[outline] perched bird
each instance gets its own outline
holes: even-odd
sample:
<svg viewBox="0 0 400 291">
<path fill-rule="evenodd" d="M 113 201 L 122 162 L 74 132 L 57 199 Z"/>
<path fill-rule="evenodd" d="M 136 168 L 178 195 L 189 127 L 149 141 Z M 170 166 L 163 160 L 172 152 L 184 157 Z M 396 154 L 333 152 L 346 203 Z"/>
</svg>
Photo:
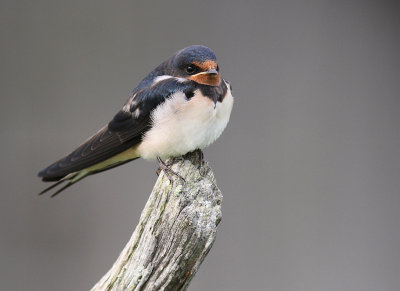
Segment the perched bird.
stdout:
<svg viewBox="0 0 400 291">
<path fill-rule="evenodd" d="M 207 47 L 199 45 L 192 45 L 177 52 L 157 67 L 145 77 L 133 91 L 130 97 L 122 108 L 113 118 L 110 122 L 68 155 L 39 172 L 38 176 L 45 182 L 57 182 L 40 193 L 44 193 L 63 182 L 67 182 L 64 186 L 52 195 L 52 197 L 89 175 L 97 173 L 110 169 L 141 157 L 145 159 L 157 159 L 161 168 L 171 180 L 170 174 L 179 175 L 173 171 L 164 163 L 163 159 L 180 156 L 195 150 L 200 150 L 211 144 L 221 135 L 229 120 L 233 102 L 230 84 L 221 78 L 215 54 L 212 50 Z"/>
</svg>

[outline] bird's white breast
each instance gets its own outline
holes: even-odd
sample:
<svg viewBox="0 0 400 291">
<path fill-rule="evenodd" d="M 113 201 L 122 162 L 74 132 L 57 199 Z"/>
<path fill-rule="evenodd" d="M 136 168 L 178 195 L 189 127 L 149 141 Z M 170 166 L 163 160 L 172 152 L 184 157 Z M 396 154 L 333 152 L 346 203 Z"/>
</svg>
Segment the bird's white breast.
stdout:
<svg viewBox="0 0 400 291">
<path fill-rule="evenodd" d="M 221 134 L 228 123 L 233 104 L 233 98 L 228 84 L 228 90 L 225 97 L 222 101 L 215 104 L 212 100 L 202 95 L 201 90 L 196 90 L 193 97 L 188 100 L 183 92 L 178 92 L 173 95 L 155 109 L 152 114 L 152 128 L 145 135 L 142 142 L 137 149 L 138 154 L 145 159 L 153 159 L 159 156 L 163 158 L 182 155 L 187 153 L 196 149 L 203 149 L 215 141 Z"/>
</svg>

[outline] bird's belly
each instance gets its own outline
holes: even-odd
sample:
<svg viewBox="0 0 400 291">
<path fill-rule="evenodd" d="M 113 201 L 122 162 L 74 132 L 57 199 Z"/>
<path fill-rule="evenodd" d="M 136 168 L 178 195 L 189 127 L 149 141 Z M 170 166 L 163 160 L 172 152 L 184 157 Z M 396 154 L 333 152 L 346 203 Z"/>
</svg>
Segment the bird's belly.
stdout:
<svg viewBox="0 0 400 291">
<path fill-rule="evenodd" d="M 228 122 L 233 103 L 233 98 L 229 91 L 223 102 L 214 102 L 197 91 L 193 97 L 188 101 L 183 93 L 177 93 L 157 108 L 152 115 L 153 126 L 145 135 L 142 142 L 137 149 L 140 156 L 146 159 L 153 159 L 159 156 L 163 158 L 178 156 L 185 154 L 196 149 L 203 149 L 215 141 L 222 133 Z"/>
</svg>

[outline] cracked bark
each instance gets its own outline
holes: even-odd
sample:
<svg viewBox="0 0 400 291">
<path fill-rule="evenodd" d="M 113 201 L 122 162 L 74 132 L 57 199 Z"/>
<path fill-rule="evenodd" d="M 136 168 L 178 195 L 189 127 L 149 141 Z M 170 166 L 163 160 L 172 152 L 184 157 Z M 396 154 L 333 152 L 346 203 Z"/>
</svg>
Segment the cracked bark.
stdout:
<svg viewBox="0 0 400 291">
<path fill-rule="evenodd" d="M 186 183 L 174 176 L 172 186 L 163 171 L 162 171 L 143 210 L 138 224 L 131 238 L 112 267 L 91 290 L 186 290 L 191 280 L 211 248 L 215 239 L 217 226 L 221 219 L 221 209 L 222 195 L 216 184 L 215 178 L 209 165 L 205 162 L 202 167 L 198 168 L 199 154 L 195 152 L 186 155 L 182 158 L 178 158 L 167 161 L 172 164 L 171 168 L 186 179 Z"/>
</svg>

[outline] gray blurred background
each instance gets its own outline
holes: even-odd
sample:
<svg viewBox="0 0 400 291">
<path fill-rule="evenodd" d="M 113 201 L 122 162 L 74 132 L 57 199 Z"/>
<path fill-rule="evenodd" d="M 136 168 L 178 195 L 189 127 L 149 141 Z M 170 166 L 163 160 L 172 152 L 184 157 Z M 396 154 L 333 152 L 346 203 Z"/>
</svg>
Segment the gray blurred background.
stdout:
<svg viewBox="0 0 400 291">
<path fill-rule="evenodd" d="M 395 1 L 196 1 L 166 1 L 141 3 L 133 1 L 1 1 L 0 5 L 1 57 L 1 117 L 0 274 L 1 290 L 89 290 L 112 265 L 133 231 L 156 178 L 157 164 L 140 160 L 84 180 L 54 199 L 35 195 L 46 186 L 35 176 L 38 171 L 70 151 L 111 119 L 124 103 L 130 92 L 147 73 L 177 50 L 191 44 L 204 44 L 215 50 L 224 77 L 232 83 L 236 100 L 230 123 L 221 138 L 204 153 L 211 164 L 224 197 L 222 222 L 219 227 L 216 243 L 192 283 L 190 290 L 391 290 L 400 290 L 400 100 L 400 10 Z"/>
</svg>

